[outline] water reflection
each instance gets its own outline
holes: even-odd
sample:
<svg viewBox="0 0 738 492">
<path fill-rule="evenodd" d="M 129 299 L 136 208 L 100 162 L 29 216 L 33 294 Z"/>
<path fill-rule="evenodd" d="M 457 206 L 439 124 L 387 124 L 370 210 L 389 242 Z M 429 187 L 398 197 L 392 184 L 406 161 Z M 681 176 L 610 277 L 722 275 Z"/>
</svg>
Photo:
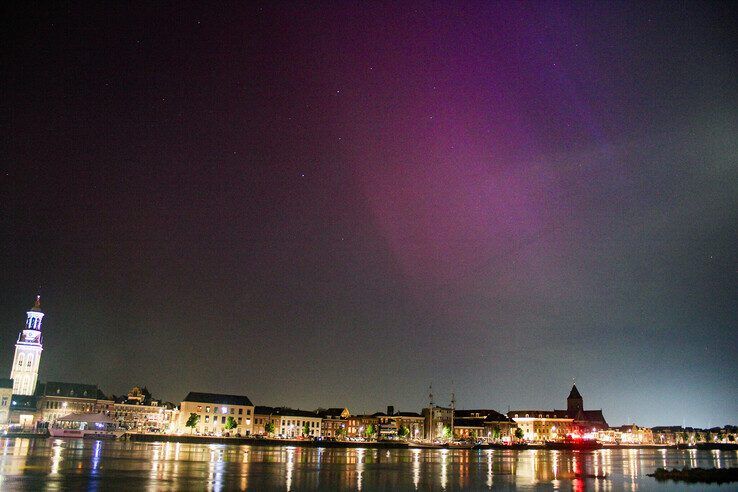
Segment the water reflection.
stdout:
<svg viewBox="0 0 738 492">
<path fill-rule="evenodd" d="M 413 449 L 412 451 L 413 455 L 412 460 L 413 484 L 415 489 L 417 490 L 419 485 L 420 479 L 420 449 Z"/>
<path fill-rule="evenodd" d="M 60 465 L 62 458 L 62 439 L 55 439 L 53 443 L 52 452 L 51 463 L 51 467 L 50 474 L 54 475 L 58 474 Z"/>
<path fill-rule="evenodd" d="M 0 489 L 105 489 L 112 485 L 117 488 L 133 489 L 286 490 L 378 490 L 538 489 L 549 490 L 648 490 L 655 488 L 676 488 L 675 484 L 659 484 L 644 475 L 659 467 L 680 467 L 684 466 L 721 467 L 738 466 L 738 452 L 685 450 L 599 450 L 588 452 L 533 450 L 394 450 L 207 445 L 168 443 L 137 443 L 103 440 L 5 439 L 0 442 Z"/>
<path fill-rule="evenodd" d="M 362 448 L 356 449 L 357 476 L 357 489 L 362 491 L 362 481 L 364 470 L 365 454 L 366 450 Z"/>
<path fill-rule="evenodd" d="M 493 485 L 493 479 L 492 464 L 494 450 L 486 450 L 487 468 L 487 482 L 486 480 L 487 487 L 491 489 Z"/>
<path fill-rule="evenodd" d="M 291 490 L 292 482 L 292 476 L 294 469 L 294 458 L 295 448 L 289 447 L 285 449 L 287 454 L 286 479 L 286 490 L 289 491 Z"/>
</svg>

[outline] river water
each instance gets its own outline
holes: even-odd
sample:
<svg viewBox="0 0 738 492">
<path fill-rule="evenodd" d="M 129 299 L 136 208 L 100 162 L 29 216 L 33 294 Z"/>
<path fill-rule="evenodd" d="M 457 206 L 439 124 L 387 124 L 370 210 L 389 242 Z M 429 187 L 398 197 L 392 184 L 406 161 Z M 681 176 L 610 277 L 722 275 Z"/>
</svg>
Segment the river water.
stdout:
<svg viewBox="0 0 738 492">
<path fill-rule="evenodd" d="M 244 490 L 514 490 L 738 490 L 738 484 L 716 485 L 689 485 L 671 482 L 660 483 L 645 475 L 660 467 L 738 467 L 738 451 L 656 450 L 602 450 L 582 452 L 532 450 L 392 450 L 220 445 L 163 443 L 138 443 L 122 441 L 67 439 L 31 439 L 14 438 L 0 440 L 0 490 Z M 607 478 L 580 478 L 588 475 Z"/>
</svg>

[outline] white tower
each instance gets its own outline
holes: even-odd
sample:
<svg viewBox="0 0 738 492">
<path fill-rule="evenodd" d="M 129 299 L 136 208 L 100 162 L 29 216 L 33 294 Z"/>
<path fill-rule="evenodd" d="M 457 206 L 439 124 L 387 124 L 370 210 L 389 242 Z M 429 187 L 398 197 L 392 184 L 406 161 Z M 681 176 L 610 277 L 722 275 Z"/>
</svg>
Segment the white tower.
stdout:
<svg viewBox="0 0 738 492">
<path fill-rule="evenodd" d="M 25 326 L 19 335 L 16 345 L 14 358 L 10 376 L 13 381 L 13 394 L 22 395 L 34 395 L 38 376 L 38 371 L 42 349 L 41 325 L 44 314 L 41 310 L 40 301 L 40 296 L 37 296 L 33 308 L 27 312 L 27 318 Z"/>
</svg>

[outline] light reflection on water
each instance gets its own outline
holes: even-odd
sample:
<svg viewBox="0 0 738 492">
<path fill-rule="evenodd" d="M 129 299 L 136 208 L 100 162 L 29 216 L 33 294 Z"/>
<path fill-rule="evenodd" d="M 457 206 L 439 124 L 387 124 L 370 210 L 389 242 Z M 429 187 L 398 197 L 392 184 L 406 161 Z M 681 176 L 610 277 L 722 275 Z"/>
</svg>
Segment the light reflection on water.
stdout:
<svg viewBox="0 0 738 492">
<path fill-rule="evenodd" d="M 172 443 L 138 443 L 104 440 L 30 439 L 3 439 L 0 443 L 0 486 L 3 490 L 84 488 L 89 490 L 114 488 L 123 489 L 170 490 L 178 489 L 241 490 L 422 490 L 496 489 L 547 490 L 622 490 L 685 489 L 686 484 L 660 483 L 645 475 L 660 467 L 738 467 L 738 451 L 661 450 L 600 450 L 588 452 L 529 450 L 433 450 L 429 449 L 395 450 L 208 445 Z M 705 485 L 698 485 L 693 490 L 706 490 Z"/>
</svg>

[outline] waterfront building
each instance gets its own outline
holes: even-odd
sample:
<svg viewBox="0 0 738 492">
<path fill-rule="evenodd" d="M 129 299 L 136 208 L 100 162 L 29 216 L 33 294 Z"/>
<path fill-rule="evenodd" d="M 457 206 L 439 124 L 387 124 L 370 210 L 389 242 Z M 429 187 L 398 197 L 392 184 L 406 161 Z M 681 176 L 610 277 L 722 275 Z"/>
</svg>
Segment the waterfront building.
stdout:
<svg viewBox="0 0 738 492">
<path fill-rule="evenodd" d="M 476 440 L 484 436 L 484 429 L 483 420 L 479 419 L 454 417 L 454 422 L 453 435 L 455 439 Z"/>
<path fill-rule="evenodd" d="M 10 408 L 13 391 L 13 383 L 12 379 L 4 378 L 0 378 L 0 428 L 1 428 L 7 425 L 9 421 Z"/>
<path fill-rule="evenodd" d="M 315 411 L 316 415 L 321 418 L 321 436 L 329 438 L 338 438 L 346 434 L 346 428 L 347 418 L 351 415 L 347 407 L 334 407 L 333 408 L 321 409 L 320 408 Z"/>
<path fill-rule="evenodd" d="M 39 397 L 32 395 L 14 395 L 11 400 L 8 421 L 9 428 L 15 431 L 30 431 L 35 429 L 37 424 L 37 416 L 39 408 Z"/>
<path fill-rule="evenodd" d="M 583 398 L 574 384 L 567 399 L 567 410 L 513 410 L 508 413 L 508 417 L 512 419 L 523 432 L 525 439 L 531 441 L 542 441 L 557 440 L 569 435 L 592 435 L 598 431 L 604 430 L 608 427 L 601 410 L 584 410 Z"/>
<path fill-rule="evenodd" d="M 507 440 L 513 433 L 516 426 L 515 422 L 508 417 L 494 410 L 488 409 L 473 409 L 471 410 L 455 410 L 454 419 L 454 437 L 458 439 L 473 439 L 475 438 L 487 441 Z"/>
<path fill-rule="evenodd" d="M 558 440 L 575 433 L 578 428 L 574 423 L 574 419 L 569 417 L 566 411 L 558 410 L 515 410 L 508 413 L 508 415 L 522 431 L 524 439 L 530 441 L 549 441 Z"/>
<path fill-rule="evenodd" d="M 408 432 L 405 439 L 419 439 L 423 437 L 424 417 L 418 413 L 410 412 L 395 412 L 394 406 L 388 406 L 386 413 L 380 411 L 370 416 L 376 420 L 376 424 L 377 438 L 394 439 L 398 437 L 402 427 L 406 428 Z"/>
<path fill-rule="evenodd" d="M 453 407 L 441 407 L 432 405 L 422 410 L 422 414 L 424 418 L 424 430 L 425 438 L 432 441 L 436 440 L 447 439 L 453 436 L 454 414 L 455 411 Z"/>
<path fill-rule="evenodd" d="M 654 436 L 651 428 L 641 427 L 634 424 L 630 424 L 617 427 L 612 427 L 606 430 L 600 430 L 595 433 L 595 437 L 598 441 L 616 444 L 654 444 Z"/>
<path fill-rule="evenodd" d="M 266 428 L 267 423 L 271 423 L 273 427 L 273 434 L 279 437 L 285 438 L 310 437 L 319 437 L 323 434 L 321 424 L 322 418 L 316 412 L 280 407 L 256 406 L 254 418 L 255 422 L 254 432 L 263 435 L 267 435 Z"/>
<path fill-rule="evenodd" d="M 20 395 L 34 395 L 38 378 L 38 372 L 42 350 L 42 338 L 41 327 L 44 314 L 41 310 L 40 296 L 37 296 L 33 307 L 28 311 L 25 325 L 19 334 L 15 347 L 15 351 L 10 376 L 13 381 L 13 394 Z"/>
<path fill-rule="evenodd" d="M 387 411 L 387 413 L 381 412 L 377 412 L 371 415 L 377 422 L 376 437 L 384 439 L 391 438 L 396 438 L 398 434 L 398 428 L 395 420 L 393 416 L 394 412 L 394 408 L 390 406 Z"/>
<path fill-rule="evenodd" d="M 76 383 L 56 382 L 39 383 L 36 393 L 39 399 L 39 414 L 37 420 L 43 424 L 51 424 L 57 419 L 72 413 L 100 413 L 102 402 L 113 403 L 99 389 L 96 385 Z"/>
<path fill-rule="evenodd" d="M 703 429 L 690 427 L 676 426 L 658 426 L 651 428 L 654 442 L 658 444 L 691 444 L 705 442 L 735 442 L 736 438 L 735 434 L 737 430 L 735 426 L 726 426 L 722 428 Z"/>
<path fill-rule="evenodd" d="M 374 438 L 378 437 L 378 427 L 379 423 L 377 417 L 370 415 L 352 415 L 347 419 L 346 426 L 347 432 L 346 434 L 348 438 Z"/>
<path fill-rule="evenodd" d="M 425 419 L 421 414 L 414 412 L 397 412 L 392 415 L 397 429 L 404 427 L 408 429 L 407 439 L 414 440 L 424 439 L 424 427 Z"/>
<path fill-rule="evenodd" d="M 199 434 L 206 434 L 221 435 L 225 432 L 245 436 L 253 433 L 254 406 L 248 397 L 239 395 L 230 395 L 194 392 L 190 392 L 181 403 L 180 407 L 179 420 L 177 427 L 178 431 L 183 433 L 192 432 Z M 196 414 L 199 418 L 196 426 L 191 429 L 185 426 L 191 414 Z M 236 424 L 235 428 L 226 431 L 225 427 L 228 422 L 228 417 L 233 417 Z"/>
<path fill-rule="evenodd" d="M 122 428 L 139 432 L 154 431 L 158 432 L 166 430 L 170 424 L 171 412 L 167 412 L 165 407 L 160 400 L 154 399 L 149 392 L 146 387 L 142 388 L 135 386 L 126 395 L 116 398 L 113 407 L 113 412 L 109 415 L 114 418 Z"/>
</svg>

